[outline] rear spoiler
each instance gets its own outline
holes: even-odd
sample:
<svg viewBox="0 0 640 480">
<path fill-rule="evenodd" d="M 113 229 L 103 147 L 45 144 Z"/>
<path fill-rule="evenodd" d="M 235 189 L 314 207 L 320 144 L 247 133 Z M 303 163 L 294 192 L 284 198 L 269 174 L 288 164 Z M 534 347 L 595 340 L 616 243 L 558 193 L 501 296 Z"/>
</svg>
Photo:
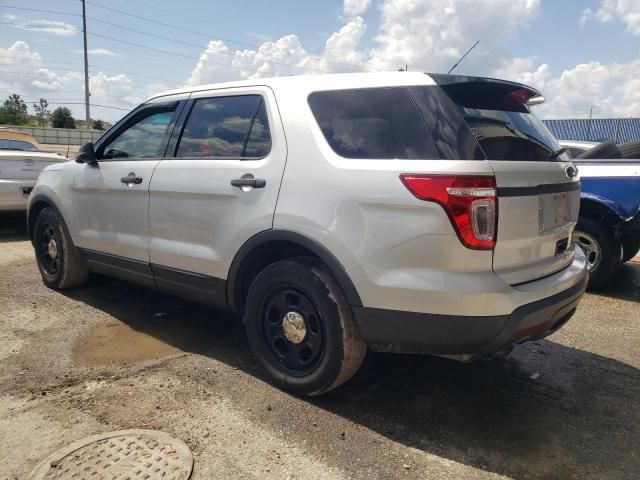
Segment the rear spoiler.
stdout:
<svg viewBox="0 0 640 480">
<path fill-rule="evenodd" d="M 539 91 L 526 85 L 514 82 L 490 78 L 458 75 L 440 74 L 432 74 L 427 74 L 436 82 L 455 103 L 462 107 L 492 110 L 505 110 L 528 111 L 527 107 L 544 103 L 545 99 Z"/>
</svg>

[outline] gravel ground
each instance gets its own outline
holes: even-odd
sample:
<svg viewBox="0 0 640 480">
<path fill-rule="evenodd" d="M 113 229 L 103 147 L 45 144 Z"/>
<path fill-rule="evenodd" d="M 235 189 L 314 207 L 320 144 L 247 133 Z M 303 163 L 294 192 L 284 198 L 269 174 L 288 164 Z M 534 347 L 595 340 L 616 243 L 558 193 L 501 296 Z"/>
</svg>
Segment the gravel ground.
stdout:
<svg viewBox="0 0 640 480">
<path fill-rule="evenodd" d="M 504 362 L 478 362 L 468 365 L 424 356 L 369 354 L 362 369 L 350 383 L 318 399 L 297 398 L 271 387 L 253 361 L 239 321 L 213 310 L 97 275 L 81 288 L 60 293 L 48 289 L 41 283 L 30 244 L 16 219 L 0 215 L 0 479 L 24 478 L 40 460 L 64 445 L 88 435 L 122 429 L 143 428 L 160 429 L 188 443 L 195 456 L 193 479 L 234 478 L 423 478 L 577 478 L 637 479 L 640 471 L 640 258 L 624 266 L 611 290 L 600 295 L 586 295 L 573 319 L 550 339 L 521 346 Z"/>
</svg>

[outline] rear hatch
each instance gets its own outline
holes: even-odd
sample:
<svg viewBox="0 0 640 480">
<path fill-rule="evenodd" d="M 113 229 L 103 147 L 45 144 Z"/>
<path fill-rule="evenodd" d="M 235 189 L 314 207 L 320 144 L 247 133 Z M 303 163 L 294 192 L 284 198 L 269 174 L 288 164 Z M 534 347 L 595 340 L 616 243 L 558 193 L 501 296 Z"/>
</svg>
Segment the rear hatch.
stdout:
<svg viewBox="0 0 640 480">
<path fill-rule="evenodd" d="M 37 180 L 39 173 L 47 166 L 55 163 L 59 163 L 68 161 L 64 156 L 53 153 L 30 151 L 6 150 L 0 150 L 0 179 L 5 180 L 10 180 L 33 181 Z"/>
<path fill-rule="evenodd" d="M 432 75 L 434 79 L 456 105 L 483 151 L 495 173 L 498 199 L 498 220 L 496 241 L 493 258 L 493 268 L 496 274 L 512 285 L 527 282 L 553 274 L 567 267 L 573 261 L 572 231 L 578 219 L 580 200 L 580 184 L 575 167 L 566 153 L 559 153 L 561 147 L 543 123 L 531 112 L 528 104 L 543 101 L 538 91 L 522 85 L 496 80 L 462 76 Z"/>
</svg>

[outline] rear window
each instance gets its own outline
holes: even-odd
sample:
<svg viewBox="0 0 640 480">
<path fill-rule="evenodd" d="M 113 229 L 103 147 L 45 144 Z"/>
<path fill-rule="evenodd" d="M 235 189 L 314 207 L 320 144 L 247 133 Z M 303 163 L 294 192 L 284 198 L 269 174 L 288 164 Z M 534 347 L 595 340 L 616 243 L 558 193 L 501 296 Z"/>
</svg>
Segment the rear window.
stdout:
<svg viewBox="0 0 640 480">
<path fill-rule="evenodd" d="M 540 120 L 517 97 L 518 89 L 514 89 L 513 84 L 498 82 L 478 81 L 480 82 L 466 82 L 440 86 L 456 105 L 489 160 L 542 161 L 550 160 L 550 155 L 561 148 L 554 136 Z M 569 157 L 566 153 L 558 156 L 557 160 L 568 161 Z"/>
<path fill-rule="evenodd" d="M 16 140 L 6 139 L 0 139 L 0 149 L 5 150 L 20 150 L 37 151 L 37 148 L 32 144 L 28 142 Z"/>
<path fill-rule="evenodd" d="M 435 159 L 439 157 L 431 136 L 407 88 L 375 88 L 317 92 L 311 94 L 308 99 L 311 110 L 326 140 L 335 153 L 343 157 L 353 159 Z"/>
</svg>

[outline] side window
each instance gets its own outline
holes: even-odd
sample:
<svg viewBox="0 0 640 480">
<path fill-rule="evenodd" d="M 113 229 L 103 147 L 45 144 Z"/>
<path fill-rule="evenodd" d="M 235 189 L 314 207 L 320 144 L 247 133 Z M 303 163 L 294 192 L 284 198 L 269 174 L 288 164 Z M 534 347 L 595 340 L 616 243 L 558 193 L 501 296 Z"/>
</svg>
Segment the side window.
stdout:
<svg viewBox="0 0 640 480">
<path fill-rule="evenodd" d="M 160 148 L 166 133 L 167 128 L 174 114 L 175 107 L 161 110 L 151 109 L 146 116 L 143 114 L 137 121 L 106 144 L 103 149 L 102 159 L 126 158 L 156 158 L 162 155 Z"/>
<path fill-rule="evenodd" d="M 261 101 L 258 111 L 255 116 L 247 142 L 243 156 L 249 158 L 260 158 L 266 156 L 269 152 L 271 148 L 271 140 L 266 108 L 264 101 Z"/>
<path fill-rule="evenodd" d="M 243 95 L 212 98 L 205 98 L 196 100 L 184 128 L 177 150 L 176 157 L 185 158 L 253 158 L 266 156 L 271 145 L 269 130 L 264 103 L 260 95 Z"/>
<path fill-rule="evenodd" d="M 315 92 L 309 96 L 308 101 L 312 111 L 328 143 L 337 154 L 350 159 L 435 159 L 439 158 L 436 148 L 429 132 L 414 102 L 406 88 L 373 88 L 336 91 Z"/>
</svg>

